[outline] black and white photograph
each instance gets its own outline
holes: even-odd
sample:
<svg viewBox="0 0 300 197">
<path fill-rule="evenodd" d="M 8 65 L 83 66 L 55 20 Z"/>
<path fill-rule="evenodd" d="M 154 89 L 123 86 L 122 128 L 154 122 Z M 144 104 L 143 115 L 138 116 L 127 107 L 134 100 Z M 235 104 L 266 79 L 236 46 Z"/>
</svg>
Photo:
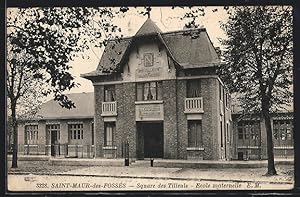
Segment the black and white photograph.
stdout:
<svg viewBox="0 0 300 197">
<path fill-rule="evenodd" d="M 6 125 L 5 138 L 7 192 L 30 192 L 34 193 L 53 192 L 164 192 L 173 191 L 177 192 L 230 191 L 273 191 L 294 189 L 294 141 L 293 7 L 289 5 L 255 5 L 251 6 L 164 6 L 80 7 L 6 7 Z"/>
</svg>

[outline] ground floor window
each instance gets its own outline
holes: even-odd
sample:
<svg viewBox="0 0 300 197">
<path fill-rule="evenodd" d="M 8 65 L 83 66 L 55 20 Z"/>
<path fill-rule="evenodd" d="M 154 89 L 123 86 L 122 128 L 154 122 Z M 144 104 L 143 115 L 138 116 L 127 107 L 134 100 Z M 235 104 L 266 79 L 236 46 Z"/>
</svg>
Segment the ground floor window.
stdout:
<svg viewBox="0 0 300 197">
<path fill-rule="evenodd" d="M 70 124 L 68 125 L 69 135 L 69 143 L 74 144 L 82 144 L 83 136 L 83 124 Z"/>
<path fill-rule="evenodd" d="M 191 120 L 193 121 L 188 121 L 188 147 L 203 147 L 202 132 L 202 121 L 200 120 Z"/>
<path fill-rule="evenodd" d="M 250 145 L 257 146 L 259 145 L 260 137 L 260 125 L 259 121 L 253 120 L 248 120 L 246 121 L 239 121 L 238 124 L 238 136 L 239 144 L 242 145 Z"/>
<path fill-rule="evenodd" d="M 288 145 L 292 146 L 293 145 L 292 138 L 293 138 L 292 133 L 293 133 L 292 131 L 293 129 L 292 120 L 274 120 L 273 122 L 273 126 L 274 144 L 276 146 L 284 145 Z"/>
<path fill-rule="evenodd" d="M 26 125 L 25 128 L 25 144 L 37 144 L 38 142 L 38 125 Z"/>
<path fill-rule="evenodd" d="M 115 122 L 105 122 L 104 135 L 104 146 L 114 146 L 114 140 L 115 126 Z"/>
</svg>

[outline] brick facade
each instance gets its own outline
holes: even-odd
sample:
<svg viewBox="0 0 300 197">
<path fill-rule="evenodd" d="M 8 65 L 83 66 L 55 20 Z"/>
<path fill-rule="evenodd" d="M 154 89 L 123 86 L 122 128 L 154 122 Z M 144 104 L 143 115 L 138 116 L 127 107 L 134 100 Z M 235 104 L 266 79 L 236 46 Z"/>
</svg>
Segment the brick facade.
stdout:
<svg viewBox="0 0 300 197">
<path fill-rule="evenodd" d="M 177 112 L 177 95 L 176 97 L 177 91 L 177 87 L 176 80 L 166 80 L 168 81 L 163 81 L 162 85 L 164 108 L 164 124 L 163 122 L 164 127 L 163 131 L 164 135 L 163 134 L 164 140 L 164 158 L 177 158 L 178 136 L 177 125 L 178 123 L 176 110 Z"/>
<path fill-rule="evenodd" d="M 194 149 L 188 148 L 188 114 L 184 112 L 187 87 L 187 79 L 163 80 L 161 84 L 162 92 L 163 114 L 163 121 L 153 121 L 163 123 L 163 158 L 170 159 L 187 159 L 191 158 L 198 159 L 219 159 L 220 155 L 219 151 L 220 137 L 219 133 L 220 129 L 218 123 L 220 119 L 218 100 L 218 90 L 219 80 L 215 77 L 206 77 L 199 79 L 201 82 L 201 92 L 203 100 L 203 105 L 204 113 L 199 116 L 202 122 L 203 137 L 203 149 Z M 115 83 L 115 87 L 117 107 L 117 114 L 115 118 L 116 130 L 114 134 L 114 142 L 116 147 L 115 154 L 117 158 L 122 157 L 122 146 L 125 141 L 129 141 L 129 154 L 131 158 L 144 159 L 144 148 L 145 140 L 144 133 L 140 131 L 140 125 L 149 121 L 136 122 L 136 83 L 127 82 L 129 83 Z M 105 98 L 99 93 L 104 91 L 104 85 L 95 85 L 95 120 L 96 142 L 97 147 L 103 147 L 104 137 L 104 121 L 105 117 L 101 116 L 101 107 L 96 107 L 101 105 Z M 103 149 L 98 148 L 96 157 L 106 157 L 103 154 Z"/>
<path fill-rule="evenodd" d="M 104 120 L 101 115 L 102 111 L 101 107 L 102 103 L 104 100 L 104 87 L 102 86 L 94 86 L 94 93 L 95 109 L 94 122 L 95 136 L 96 154 L 95 152 L 96 157 L 103 157 L 103 151 L 102 147 L 104 146 Z"/>
</svg>

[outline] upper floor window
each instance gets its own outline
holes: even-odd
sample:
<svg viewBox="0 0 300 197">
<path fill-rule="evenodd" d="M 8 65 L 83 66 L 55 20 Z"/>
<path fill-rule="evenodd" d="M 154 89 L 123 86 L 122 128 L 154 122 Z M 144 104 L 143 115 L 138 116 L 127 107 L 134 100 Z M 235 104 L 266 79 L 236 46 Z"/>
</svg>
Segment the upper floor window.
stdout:
<svg viewBox="0 0 300 197">
<path fill-rule="evenodd" d="M 141 83 L 137 83 L 137 88 L 136 92 L 137 97 L 137 101 L 141 101 L 156 100 L 162 100 L 161 82 L 145 82 Z"/>
<path fill-rule="evenodd" d="M 104 86 L 104 101 L 107 102 L 115 101 L 116 97 L 115 90 L 115 86 L 113 85 L 106 85 L 108 86 Z"/>
<path fill-rule="evenodd" d="M 187 83 L 187 98 L 194 98 L 201 97 L 201 83 L 200 79 L 195 79 L 191 80 L 188 80 Z"/>
<path fill-rule="evenodd" d="M 28 144 L 37 144 L 38 140 L 38 125 L 26 125 L 25 128 L 25 143 Z"/>
</svg>

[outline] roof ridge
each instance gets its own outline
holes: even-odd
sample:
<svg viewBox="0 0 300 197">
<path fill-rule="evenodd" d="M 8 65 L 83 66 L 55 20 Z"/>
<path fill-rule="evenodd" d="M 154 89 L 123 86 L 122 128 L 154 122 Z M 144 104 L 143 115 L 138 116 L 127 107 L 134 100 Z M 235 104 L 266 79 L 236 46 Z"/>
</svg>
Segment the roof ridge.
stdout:
<svg viewBox="0 0 300 197">
<path fill-rule="evenodd" d="M 95 93 L 92 91 L 88 91 L 90 92 L 81 92 L 69 93 L 65 95 L 78 94 L 82 94 L 91 93 Z"/>
<path fill-rule="evenodd" d="M 163 32 L 158 32 L 162 35 L 170 34 L 174 34 L 182 32 L 190 32 L 199 30 L 204 31 L 206 31 L 206 28 L 200 27 L 201 28 L 196 28 L 186 29 L 178 30 Z M 127 36 L 119 38 L 113 38 L 108 40 L 108 42 L 120 40 L 120 41 L 124 41 L 129 40 L 137 36 L 135 35 L 131 36 Z M 152 33 L 147 33 L 150 34 Z"/>
<path fill-rule="evenodd" d="M 187 29 L 177 30 L 165 32 L 160 33 L 163 35 L 168 34 L 174 34 L 182 32 L 190 32 L 199 30 L 204 31 L 206 31 L 206 28 L 201 27 L 199 28 L 195 28 Z"/>
</svg>

